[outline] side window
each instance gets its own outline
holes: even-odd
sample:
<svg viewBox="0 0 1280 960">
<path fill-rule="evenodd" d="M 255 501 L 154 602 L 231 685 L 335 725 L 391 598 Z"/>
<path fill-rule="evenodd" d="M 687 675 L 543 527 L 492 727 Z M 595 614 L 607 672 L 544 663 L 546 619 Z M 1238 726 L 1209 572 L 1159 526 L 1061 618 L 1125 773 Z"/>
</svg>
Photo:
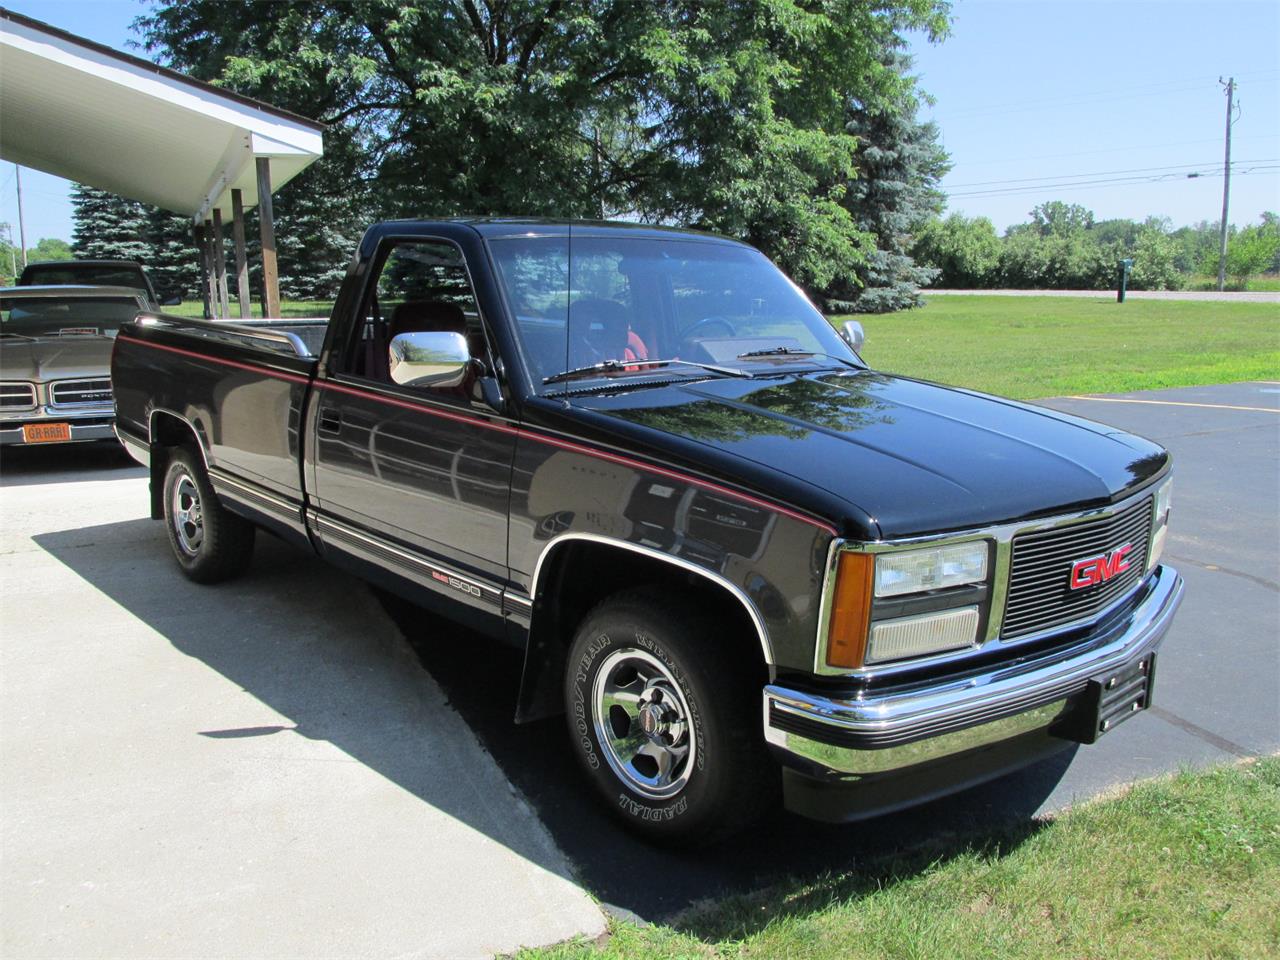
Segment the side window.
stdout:
<svg viewBox="0 0 1280 960">
<path fill-rule="evenodd" d="M 456 332 L 466 335 L 472 357 L 489 368 L 489 348 L 473 290 L 470 284 L 461 252 L 452 244 L 442 241 L 402 241 L 394 243 L 381 259 L 376 282 L 370 287 L 360 308 L 362 322 L 358 323 L 342 367 L 343 371 L 360 377 L 389 383 L 388 346 L 397 334 L 417 331 Z M 459 388 L 440 388 L 439 393 L 453 395 L 470 390 Z"/>
</svg>

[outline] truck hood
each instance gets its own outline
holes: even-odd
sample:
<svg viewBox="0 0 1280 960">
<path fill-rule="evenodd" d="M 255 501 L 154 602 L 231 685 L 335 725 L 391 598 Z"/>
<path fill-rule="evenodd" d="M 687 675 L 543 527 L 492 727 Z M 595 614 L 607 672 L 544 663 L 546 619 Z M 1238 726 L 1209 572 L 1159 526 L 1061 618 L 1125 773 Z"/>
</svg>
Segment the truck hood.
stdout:
<svg viewBox="0 0 1280 960">
<path fill-rule="evenodd" d="M 74 378 L 103 377 L 109 375 L 113 338 L 101 336 L 49 337 L 32 341 L 8 337 L 0 339 L 0 378 L 7 380 L 44 381 Z"/>
<path fill-rule="evenodd" d="M 768 473 L 784 474 L 820 494 L 813 503 L 830 503 L 833 497 L 847 505 L 843 521 L 857 533 L 889 538 L 985 526 L 1111 502 L 1162 472 L 1169 455 L 1156 444 L 1109 427 L 1047 409 L 968 391 L 869 371 L 845 371 L 705 381 L 571 399 L 572 410 L 604 416 L 645 446 L 656 446 L 651 430 L 696 441 L 707 457 L 699 467 L 731 475 L 768 495 Z"/>
</svg>

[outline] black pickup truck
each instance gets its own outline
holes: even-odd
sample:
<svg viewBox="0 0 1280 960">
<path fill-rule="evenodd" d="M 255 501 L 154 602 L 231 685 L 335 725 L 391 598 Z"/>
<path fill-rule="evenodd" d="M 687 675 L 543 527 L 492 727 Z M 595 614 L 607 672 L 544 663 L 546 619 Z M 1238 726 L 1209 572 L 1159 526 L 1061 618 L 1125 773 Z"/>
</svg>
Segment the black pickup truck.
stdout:
<svg viewBox="0 0 1280 960">
<path fill-rule="evenodd" d="M 752 247 L 715 236 L 625 224 L 475 219 L 379 223 L 365 234 L 328 323 L 222 323 L 143 314 L 119 332 L 112 367 L 119 439 L 151 472 L 151 515 L 164 520 L 180 568 L 195 581 L 215 582 L 244 571 L 259 527 L 417 602 L 524 650 L 517 722 L 565 713 L 573 752 L 602 797 L 625 822 L 654 839 L 710 838 L 738 829 L 781 797 L 795 811 L 830 821 L 854 820 L 960 789 L 1099 736 L 1150 704 L 1157 650 L 1184 592 L 1180 576 L 1160 561 L 1170 506 L 1170 457 L 1154 443 L 1050 410 L 871 370 L 859 357 L 860 327 L 837 333 L 798 288 Z M 476 650 L 475 683 L 484 684 L 486 653 Z"/>
</svg>

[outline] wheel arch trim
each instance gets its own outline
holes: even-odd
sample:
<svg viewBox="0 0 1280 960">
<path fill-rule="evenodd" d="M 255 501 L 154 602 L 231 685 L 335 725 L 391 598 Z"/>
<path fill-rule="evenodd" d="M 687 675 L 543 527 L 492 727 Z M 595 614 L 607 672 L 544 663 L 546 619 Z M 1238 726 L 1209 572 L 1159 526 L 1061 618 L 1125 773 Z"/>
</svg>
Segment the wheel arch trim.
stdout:
<svg viewBox="0 0 1280 960">
<path fill-rule="evenodd" d="M 579 532 L 568 532 L 553 537 L 538 556 L 529 588 L 529 595 L 536 603 L 541 585 L 541 578 L 549 558 L 555 554 L 558 547 L 572 541 L 584 541 L 636 553 L 705 578 L 727 592 L 743 607 L 754 628 L 765 663 L 772 671 L 775 661 L 768 631 L 759 610 L 741 588 L 734 584 L 722 575 L 684 559 L 676 557 L 656 549 L 598 534 Z"/>
<path fill-rule="evenodd" d="M 208 455 L 201 433 L 190 419 L 170 409 L 157 407 L 150 411 L 148 417 L 148 445 L 156 445 L 156 420 L 158 416 L 170 417 L 184 424 L 194 440 L 202 461 L 206 474 L 210 469 Z"/>
</svg>

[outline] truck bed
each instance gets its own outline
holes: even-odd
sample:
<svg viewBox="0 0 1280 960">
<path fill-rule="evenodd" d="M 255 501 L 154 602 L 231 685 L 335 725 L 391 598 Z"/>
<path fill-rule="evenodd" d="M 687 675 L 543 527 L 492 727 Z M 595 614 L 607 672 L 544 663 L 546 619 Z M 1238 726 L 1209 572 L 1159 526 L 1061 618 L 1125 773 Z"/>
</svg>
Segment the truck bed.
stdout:
<svg viewBox="0 0 1280 960">
<path fill-rule="evenodd" d="M 305 538 L 301 463 L 308 392 L 328 323 L 317 319 L 271 319 L 236 323 L 185 318 L 164 314 L 142 314 L 120 330 L 111 359 L 119 436 L 134 455 L 144 455 L 150 439 L 184 429 L 200 438 L 211 480 L 219 495 L 254 511 L 255 519 L 268 527 Z"/>
</svg>

